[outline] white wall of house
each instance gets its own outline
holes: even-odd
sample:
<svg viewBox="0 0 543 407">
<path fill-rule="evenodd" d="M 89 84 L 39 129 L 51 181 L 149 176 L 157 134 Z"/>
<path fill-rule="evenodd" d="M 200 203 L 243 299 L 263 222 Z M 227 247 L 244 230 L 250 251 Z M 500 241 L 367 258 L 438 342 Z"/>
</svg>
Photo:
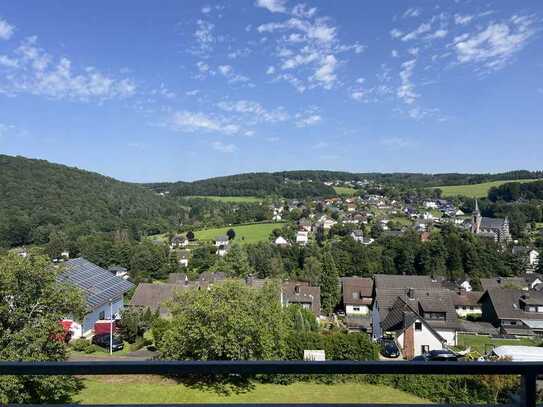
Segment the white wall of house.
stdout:
<svg viewBox="0 0 543 407">
<path fill-rule="evenodd" d="M 539 253 L 535 250 L 531 250 L 529 253 L 529 263 L 531 266 L 535 266 L 538 265 L 539 257 Z"/>
<path fill-rule="evenodd" d="M 346 315 L 350 315 L 354 316 L 361 315 L 368 315 L 369 313 L 369 307 L 366 305 L 351 305 L 347 304 L 345 308 Z"/>
<path fill-rule="evenodd" d="M 455 307 L 456 311 L 456 312 L 459 317 L 464 318 L 468 315 L 480 315 L 482 314 L 482 310 L 480 306 L 466 306 L 465 309 L 461 306 Z"/>
<path fill-rule="evenodd" d="M 82 323 L 82 335 L 85 336 L 89 335 L 94 328 L 95 322 L 101 319 L 111 319 L 110 310 L 110 304 L 106 303 L 94 309 L 93 311 L 86 315 Z M 113 300 L 112 305 L 112 309 L 113 315 L 119 314 L 123 307 L 123 297 Z"/>
<path fill-rule="evenodd" d="M 456 346 L 457 344 L 457 335 L 456 331 L 452 330 L 436 330 L 441 337 L 446 340 L 447 345 L 452 346 Z"/>
<path fill-rule="evenodd" d="M 422 324 L 421 330 L 414 329 L 414 356 L 418 356 L 423 354 L 422 349 L 423 345 L 428 347 L 428 350 L 438 350 L 443 348 L 441 341 L 432 333 L 425 324 Z M 402 349 L 405 349 L 404 339 L 404 335 L 403 333 L 398 336 L 397 341 L 402 347 Z M 415 329 L 415 323 L 414 326 Z"/>
</svg>

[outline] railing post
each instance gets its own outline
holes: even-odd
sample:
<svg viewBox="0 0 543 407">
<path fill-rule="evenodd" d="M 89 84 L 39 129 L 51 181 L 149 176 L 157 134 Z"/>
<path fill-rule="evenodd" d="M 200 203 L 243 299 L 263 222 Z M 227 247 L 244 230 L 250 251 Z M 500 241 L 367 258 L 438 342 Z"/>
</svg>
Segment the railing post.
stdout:
<svg viewBox="0 0 543 407">
<path fill-rule="evenodd" d="M 521 399 L 521 405 L 527 407 L 535 407 L 537 400 L 537 373 L 530 371 L 522 375 L 521 384 L 521 392 L 522 390 Z"/>
</svg>

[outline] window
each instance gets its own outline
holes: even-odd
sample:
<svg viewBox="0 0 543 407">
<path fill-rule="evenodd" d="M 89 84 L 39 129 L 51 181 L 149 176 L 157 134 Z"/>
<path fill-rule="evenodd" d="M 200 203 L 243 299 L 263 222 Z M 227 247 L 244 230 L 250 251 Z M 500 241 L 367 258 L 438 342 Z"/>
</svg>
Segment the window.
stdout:
<svg viewBox="0 0 543 407">
<path fill-rule="evenodd" d="M 360 298 L 359 292 L 352 292 L 352 299 L 356 300 Z"/>
<path fill-rule="evenodd" d="M 415 331 L 421 331 L 422 329 L 422 322 L 417 321 L 416 323 L 415 321 Z"/>
<path fill-rule="evenodd" d="M 421 353 L 424 354 L 430 353 L 429 352 L 430 350 L 429 345 L 422 345 L 421 348 Z"/>
<path fill-rule="evenodd" d="M 99 314 L 99 318 L 100 320 L 104 320 L 105 318 L 105 311 L 101 311 Z"/>
<path fill-rule="evenodd" d="M 445 320 L 445 313 L 443 312 L 427 312 L 424 314 L 424 318 L 428 320 Z"/>
<path fill-rule="evenodd" d="M 353 307 L 353 311 L 358 312 L 360 311 L 360 307 Z"/>
</svg>

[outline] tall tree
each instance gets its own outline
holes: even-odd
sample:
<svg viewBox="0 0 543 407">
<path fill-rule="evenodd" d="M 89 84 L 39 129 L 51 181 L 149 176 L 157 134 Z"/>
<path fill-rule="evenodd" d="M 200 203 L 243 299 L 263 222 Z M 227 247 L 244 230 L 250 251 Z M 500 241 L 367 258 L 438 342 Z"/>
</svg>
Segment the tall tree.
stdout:
<svg viewBox="0 0 543 407">
<path fill-rule="evenodd" d="M 18 256 L 10 255 L 0 257 L 0 298 L 5 299 L 0 306 L 0 360 L 43 361 L 62 361 L 67 359 L 67 355 L 62 326 L 58 321 L 67 316 L 81 316 L 84 312 L 83 301 L 80 293 L 73 288 L 57 283 L 58 270 L 51 267 L 46 257 L 32 257 L 24 259 Z M 10 403 L 36 404 L 41 403 L 67 403 L 80 387 L 79 382 L 74 378 L 62 376 L 45 377 L 41 376 L 1 376 L 0 381 L 0 403 L 4 405 Z"/>
<path fill-rule="evenodd" d="M 338 273 L 331 253 L 329 248 L 325 248 L 323 255 L 322 270 L 320 281 L 321 297 L 321 304 L 323 311 L 327 314 L 331 314 L 338 303 L 340 298 L 339 279 Z"/>
</svg>

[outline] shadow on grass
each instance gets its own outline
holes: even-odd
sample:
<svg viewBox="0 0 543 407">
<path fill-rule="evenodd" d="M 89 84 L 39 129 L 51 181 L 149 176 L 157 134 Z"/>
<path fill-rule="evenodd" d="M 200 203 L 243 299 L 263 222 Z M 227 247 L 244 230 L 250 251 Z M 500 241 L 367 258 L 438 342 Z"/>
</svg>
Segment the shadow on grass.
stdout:
<svg viewBox="0 0 543 407">
<path fill-rule="evenodd" d="M 178 383 L 197 390 L 212 392 L 224 396 L 228 396 L 234 394 L 243 394 L 253 391 L 256 387 L 252 381 L 252 376 L 246 376 L 234 374 L 228 375 L 207 375 L 169 376 Z"/>
</svg>

